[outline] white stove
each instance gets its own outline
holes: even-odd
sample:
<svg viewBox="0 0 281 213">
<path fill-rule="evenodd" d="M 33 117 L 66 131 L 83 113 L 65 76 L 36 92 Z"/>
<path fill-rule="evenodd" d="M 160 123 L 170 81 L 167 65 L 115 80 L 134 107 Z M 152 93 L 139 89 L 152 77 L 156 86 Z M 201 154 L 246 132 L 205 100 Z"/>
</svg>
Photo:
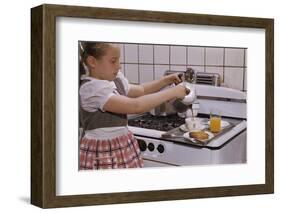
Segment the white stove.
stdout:
<svg viewBox="0 0 281 213">
<path fill-rule="evenodd" d="M 133 126 L 129 126 L 129 129 L 133 132 L 139 143 L 142 152 L 142 156 L 145 161 L 145 166 L 172 166 L 199 165 L 223 163 L 246 163 L 246 120 L 241 120 L 226 118 L 223 119 L 233 123 L 235 126 L 225 133 L 220 136 L 213 139 L 207 145 L 198 144 L 186 141 L 184 138 L 164 138 L 161 136 L 167 132 L 163 131 Z M 138 118 L 133 118 L 137 120 L 147 117 L 156 120 L 161 124 L 162 118 L 154 117 L 150 115 L 143 115 Z"/>
<path fill-rule="evenodd" d="M 197 94 L 197 99 L 200 105 L 198 117 L 201 117 L 207 121 L 209 116 L 208 105 L 216 106 L 218 108 L 222 109 L 222 120 L 228 121 L 231 125 L 231 128 L 214 138 L 208 143 L 204 145 L 190 142 L 182 137 L 162 137 L 168 132 L 173 132 L 180 133 L 179 126 L 185 123 L 184 119 L 175 114 L 166 116 L 155 116 L 148 114 L 133 116 L 129 119 L 129 128 L 133 133 L 137 139 L 141 149 L 145 167 L 174 166 L 204 165 L 219 164 L 223 164 L 246 163 L 246 141 L 247 137 L 246 124 L 246 95 L 242 92 L 226 88 L 201 85 L 195 85 L 198 87 Z M 206 96 L 205 90 L 211 91 L 211 96 Z M 215 94 L 219 94 L 217 98 Z"/>
</svg>

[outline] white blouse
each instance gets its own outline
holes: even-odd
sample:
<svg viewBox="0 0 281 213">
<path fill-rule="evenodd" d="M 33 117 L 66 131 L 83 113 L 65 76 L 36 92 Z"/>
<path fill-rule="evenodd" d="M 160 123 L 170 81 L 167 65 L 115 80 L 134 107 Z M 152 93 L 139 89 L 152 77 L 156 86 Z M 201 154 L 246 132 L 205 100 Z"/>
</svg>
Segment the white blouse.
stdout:
<svg viewBox="0 0 281 213">
<path fill-rule="evenodd" d="M 100 109 L 100 110 L 104 111 L 103 108 L 105 104 L 111 96 L 115 95 L 119 95 L 116 85 L 113 81 L 102 80 L 96 79 L 92 77 L 82 77 L 81 80 L 90 80 L 81 86 L 79 91 L 81 107 L 86 111 L 90 112 L 94 112 Z M 89 138 L 102 139 L 108 139 L 120 136 L 128 133 L 128 127 L 109 127 L 107 128 L 102 128 L 91 130 L 85 131 L 85 137 Z M 129 82 L 125 77 L 122 72 L 118 72 L 117 77 L 122 80 L 125 90 L 127 96 L 129 89 Z"/>
<path fill-rule="evenodd" d="M 96 79 L 92 77 L 84 77 L 80 80 L 90 80 L 82 85 L 79 92 L 80 96 L 81 105 L 83 109 L 89 112 L 93 112 L 98 110 L 99 109 L 103 111 L 103 107 L 107 101 L 111 96 L 119 94 L 116 87 L 115 83 L 112 81 L 102 80 Z M 118 72 L 117 77 L 117 78 L 121 79 L 122 82 L 125 88 L 126 95 L 128 94 L 129 88 L 129 83 L 127 79 L 125 77 L 122 72 Z"/>
</svg>

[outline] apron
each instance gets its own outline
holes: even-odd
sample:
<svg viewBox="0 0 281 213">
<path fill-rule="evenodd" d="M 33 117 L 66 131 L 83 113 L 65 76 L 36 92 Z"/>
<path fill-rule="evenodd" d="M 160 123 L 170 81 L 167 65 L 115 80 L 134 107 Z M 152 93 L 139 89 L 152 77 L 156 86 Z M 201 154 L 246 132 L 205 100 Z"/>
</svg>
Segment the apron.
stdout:
<svg viewBox="0 0 281 213">
<path fill-rule="evenodd" d="M 79 169 L 81 170 L 96 169 L 94 170 L 103 169 L 107 169 L 130 168 L 139 168 L 143 167 L 143 161 L 140 155 L 141 154 L 137 140 L 135 138 L 131 132 L 127 133 L 129 134 L 118 137 L 105 140 L 101 140 L 89 139 L 85 137 L 81 139 L 80 146 L 80 158 Z"/>
<path fill-rule="evenodd" d="M 79 170 L 94 170 L 105 169 L 128 168 L 138 168 L 143 167 L 143 161 L 138 143 L 133 134 L 129 131 L 127 133 L 118 137 L 100 140 L 98 139 L 91 139 L 86 137 L 82 137 L 80 141 L 79 160 Z M 80 116 L 85 130 L 89 130 L 99 128 L 111 127 L 118 126 L 127 126 L 127 116 L 125 115 L 107 112 L 102 112 L 99 110 L 95 112 L 88 112 L 84 110 L 80 106 Z M 118 91 L 120 95 L 126 95 L 124 87 L 122 83 L 121 79 L 116 78 L 114 81 Z"/>
</svg>

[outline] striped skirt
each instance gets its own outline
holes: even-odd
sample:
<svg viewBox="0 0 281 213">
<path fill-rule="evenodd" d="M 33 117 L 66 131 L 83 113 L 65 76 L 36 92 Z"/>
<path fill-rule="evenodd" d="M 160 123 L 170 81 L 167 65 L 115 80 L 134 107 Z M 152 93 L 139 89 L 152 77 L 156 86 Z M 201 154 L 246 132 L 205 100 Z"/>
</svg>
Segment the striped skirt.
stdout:
<svg viewBox="0 0 281 213">
<path fill-rule="evenodd" d="M 106 140 L 99 140 L 91 139 L 83 137 L 80 142 L 79 170 L 92 170 L 105 169 L 128 168 L 138 168 L 143 167 L 143 161 L 140 155 L 140 151 L 139 146 L 137 141 L 131 132 L 129 134 L 125 135 L 119 137 Z"/>
</svg>

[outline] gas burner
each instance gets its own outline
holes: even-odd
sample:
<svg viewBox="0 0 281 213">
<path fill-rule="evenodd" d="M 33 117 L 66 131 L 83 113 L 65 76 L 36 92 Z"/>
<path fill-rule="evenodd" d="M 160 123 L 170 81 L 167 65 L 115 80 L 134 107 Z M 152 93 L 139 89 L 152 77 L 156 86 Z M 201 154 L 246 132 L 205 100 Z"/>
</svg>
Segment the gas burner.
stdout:
<svg viewBox="0 0 281 213">
<path fill-rule="evenodd" d="M 185 123 L 185 119 L 177 116 L 178 115 L 160 116 L 153 116 L 149 114 L 145 114 L 145 115 L 135 118 L 129 120 L 128 122 L 129 126 L 142 127 L 140 128 L 153 129 L 163 131 L 168 131 L 173 129 Z"/>
</svg>

